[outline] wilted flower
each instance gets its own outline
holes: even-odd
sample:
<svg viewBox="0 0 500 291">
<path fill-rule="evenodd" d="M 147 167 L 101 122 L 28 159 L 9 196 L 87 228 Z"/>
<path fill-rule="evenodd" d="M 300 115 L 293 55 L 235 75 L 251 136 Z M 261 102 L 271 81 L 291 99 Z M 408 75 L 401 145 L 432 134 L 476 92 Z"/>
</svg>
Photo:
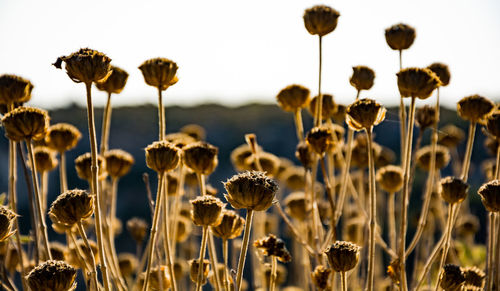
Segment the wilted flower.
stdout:
<svg viewBox="0 0 500 291">
<path fill-rule="evenodd" d="M 6 241 L 6 240 L 16 232 L 13 231 L 14 219 L 16 218 L 16 214 L 12 211 L 6 207 L 2 205 L 0 205 L 0 242 Z"/>
<path fill-rule="evenodd" d="M 159 173 L 163 173 L 175 169 L 179 163 L 180 159 L 180 149 L 173 144 L 167 141 L 157 141 L 147 147 L 146 148 L 146 163 L 148 167 Z"/>
<path fill-rule="evenodd" d="M 177 82 L 176 74 L 178 67 L 176 63 L 168 59 L 164 58 L 153 58 L 155 59 L 150 59 L 144 62 L 139 68 L 143 74 L 145 81 L 148 85 L 152 86 L 165 90 Z"/>
<path fill-rule="evenodd" d="M 124 70 L 120 68 L 115 66 L 111 66 L 111 73 L 107 78 L 97 82 L 96 86 L 99 90 L 104 91 L 110 94 L 112 93 L 119 94 L 124 88 L 128 78 L 129 74 Z"/>
<path fill-rule="evenodd" d="M 449 69 L 447 65 L 442 63 L 434 63 L 426 67 L 431 70 L 437 75 L 441 82 L 441 86 L 446 86 L 449 84 L 450 80 L 450 73 Z"/>
<path fill-rule="evenodd" d="M 338 20 L 340 13 L 334 9 L 324 5 L 318 5 L 305 10 L 303 18 L 304 20 L 304 24 L 308 32 L 312 35 L 317 35 L 321 37 L 331 32 L 336 28 Z"/>
<path fill-rule="evenodd" d="M 326 153 L 327 149 L 335 143 L 333 132 L 329 128 L 325 126 L 315 127 L 310 130 L 306 136 L 306 141 L 310 148 L 316 153 L 321 156 L 322 156 Z"/>
<path fill-rule="evenodd" d="M 382 189 L 390 193 L 394 193 L 398 191 L 402 188 L 403 184 L 403 171 L 400 166 L 389 165 L 378 169 L 376 179 Z"/>
<path fill-rule="evenodd" d="M 147 230 L 148 226 L 145 220 L 137 217 L 133 217 L 126 222 L 127 229 L 132 237 L 136 242 L 137 243 L 142 243 L 147 233 Z"/>
<path fill-rule="evenodd" d="M 304 192 L 293 192 L 286 197 L 284 201 L 284 205 L 286 206 L 285 211 L 292 217 L 300 221 L 304 221 L 308 217 L 309 211 L 308 203 Z"/>
<path fill-rule="evenodd" d="M 354 130 L 358 131 L 364 129 L 368 129 L 373 126 L 377 125 L 385 119 L 386 109 L 381 105 L 374 100 L 370 99 L 359 99 L 347 107 L 346 116 L 346 121 L 349 126 Z"/>
<path fill-rule="evenodd" d="M 500 212 L 500 180 L 493 180 L 484 184 L 479 188 L 478 193 L 481 197 L 482 202 L 486 209 L 490 212 Z"/>
<path fill-rule="evenodd" d="M 430 171 L 430 163 L 432 152 L 432 147 L 429 145 L 421 148 L 415 154 L 415 158 L 419 167 L 426 171 Z M 438 170 L 443 168 L 447 166 L 450 160 L 450 156 L 448 148 L 443 146 L 437 145 L 435 155 L 435 169 Z"/>
<path fill-rule="evenodd" d="M 93 205 L 93 197 L 87 192 L 83 190 L 77 189 L 73 189 L 65 192 L 58 196 L 56 200 L 52 203 L 49 214 L 57 219 L 57 222 L 70 226 L 71 226 L 91 216 L 94 210 Z"/>
<path fill-rule="evenodd" d="M 82 82 L 88 84 L 102 80 L 109 76 L 111 72 L 111 64 L 110 66 L 111 59 L 104 54 L 95 50 L 87 48 L 83 48 L 78 51 L 66 56 L 59 57 L 53 65 L 57 68 L 61 70 L 62 61 L 66 63 L 65 69 L 71 80 L 78 83 Z"/>
<path fill-rule="evenodd" d="M 261 239 L 255 240 L 253 244 L 259 250 L 266 256 L 275 256 L 279 261 L 284 262 L 290 262 L 292 258 L 290 254 L 285 245 L 284 241 L 278 238 L 274 234 L 269 234 L 268 236 Z"/>
<path fill-rule="evenodd" d="M 329 285 L 330 276 L 332 272 L 332 270 L 323 266 L 324 265 L 318 265 L 311 274 L 311 278 L 314 285 L 320 290 L 326 290 Z"/>
<path fill-rule="evenodd" d="M 400 23 L 390 27 L 385 30 L 385 36 L 387 43 L 391 49 L 396 50 L 404 50 L 409 48 L 413 43 L 416 36 L 415 29 L 407 24 Z"/>
<path fill-rule="evenodd" d="M 74 162 L 78 177 L 82 179 L 87 181 L 91 181 L 92 177 L 92 173 L 91 169 L 92 159 L 91 153 L 86 153 L 77 157 Z M 98 171 L 98 176 L 101 180 L 106 177 L 105 160 L 102 156 L 98 155 L 97 157 Z"/>
<path fill-rule="evenodd" d="M 58 161 L 56 157 L 56 153 L 54 151 L 47 147 L 43 146 L 37 146 L 34 150 L 35 163 L 36 169 L 37 172 L 41 173 L 53 170 L 58 164 Z"/>
<path fill-rule="evenodd" d="M 398 82 L 398 86 L 400 93 L 402 97 L 412 97 L 422 99 L 427 99 L 437 87 L 441 85 L 441 83 L 438 77 L 434 72 L 429 69 L 425 68 L 406 68 L 397 73 Z"/>
<path fill-rule="evenodd" d="M 322 105 L 321 116 L 322 120 L 327 120 L 331 118 L 336 114 L 337 110 L 337 105 L 334 100 L 334 96 L 330 94 L 322 94 Z M 309 110 L 314 117 L 316 113 L 316 112 L 318 96 L 314 96 L 309 103 Z"/>
<path fill-rule="evenodd" d="M 494 108 L 493 102 L 486 98 L 479 95 L 473 95 L 466 97 L 462 98 L 457 104 L 457 109 L 458 115 L 462 118 L 471 122 L 479 122 L 485 118 Z"/>
<path fill-rule="evenodd" d="M 209 175 L 213 172 L 218 164 L 217 153 L 218 155 L 218 148 L 212 145 L 205 142 L 196 142 L 185 146 L 183 149 L 183 161 L 185 165 L 195 172 L 199 174 Z"/>
<path fill-rule="evenodd" d="M 189 263 L 190 273 L 190 278 L 192 282 L 196 283 L 197 281 L 199 269 L 199 261 L 198 259 L 194 259 L 187 262 Z M 202 268 L 202 282 L 201 282 L 203 285 L 206 284 L 210 266 L 209 260 L 203 259 Z"/>
<path fill-rule="evenodd" d="M 224 183 L 224 186 L 228 194 L 224 196 L 234 209 L 244 208 L 259 211 L 267 210 L 271 206 L 278 188 L 278 184 L 273 180 L 267 177 L 263 172 L 253 171 L 249 171 L 236 175 L 235 175 Z"/>
<path fill-rule="evenodd" d="M 307 107 L 309 101 L 310 91 L 306 87 L 299 85 L 294 84 L 286 87 L 279 92 L 277 96 L 278 105 L 285 111 L 294 112 L 300 109 Z"/>
<path fill-rule="evenodd" d="M 436 112 L 435 107 L 432 107 L 428 105 L 423 105 L 425 106 L 416 109 L 415 115 L 415 119 L 416 123 L 421 129 L 422 130 L 424 130 L 435 124 L 437 120 L 436 119 Z"/>
<path fill-rule="evenodd" d="M 471 290 L 483 290 L 485 281 L 486 274 L 480 269 L 476 267 L 465 267 L 467 268 L 462 268 L 462 271 L 465 277 L 465 281 L 464 286 L 467 288 L 476 288 Z M 465 289 L 468 290 L 470 289 Z"/>
<path fill-rule="evenodd" d="M 192 205 L 191 218 L 195 225 L 202 226 L 216 226 L 220 224 L 222 219 L 221 212 L 225 205 L 220 199 L 207 195 L 205 195 L 189 201 Z"/>
<path fill-rule="evenodd" d="M 339 272 L 346 272 L 354 268 L 358 261 L 359 257 L 359 253 L 360 247 L 350 242 L 342 241 L 337 241 L 325 250 L 325 254 L 327 255 L 330 265 L 334 271 Z"/>
<path fill-rule="evenodd" d="M 47 112 L 38 108 L 26 107 L 18 107 L 3 116 L 2 123 L 6 133 L 6 135 L 9 139 L 17 142 L 25 140 L 39 140 L 43 139 L 47 131 L 49 124 L 49 117 Z"/>
<path fill-rule="evenodd" d="M 366 66 L 357 66 L 353 67 L 353 73 L 350 79 L 350 84 L 354 87 L 359 91 L 364 90 L 368 90 L 372 87 L 374 83 L 375 73 L 372 69 Z"/>
<path fill-rule="evenodd" d="M 50 260 L 45 262 L 44 262 L 32 270 L 26 277 L 28 284 L 31 290 L 44 291 L 68 291 L 76 289 L 76 269 L 75 269 L 63 261 Z"/>
<path fill-rule="evenodd" d="M 221 223 L 217 226 L 212 227 L 212 232 L 218 237 L 225 239 L 233 239 L 241 235 L 245 224 L 245 219 L 240 216 L 235 212 L 231 210 L 227 210 L 223 209 L 222 212 L 222 218 Z"/>
<path fill-rule="evenodd" d="M 460 288 L 463 284 L 465 282 L 465 278 L 464 274 L 459 266 L 450 264 L 444 265 L 444 269 L 441 275 L 440 287 L 444 289 L 446 291 L 455 291 L 460 290 Z"/>
<path fill-rule="evenodd" d="M 115 150 L 110 150 L 105 152 L 104 157 L 106 161 L 106 170 L 109 175 L 113 178 L 119 178 L 127 174 L 130 170 L 130 169 L 134 162 L 134 158 L 128 153 L 122 150 L 118 149 L 113 149 Z"/>
<path fill-rule="evenodd" d="M 14 75 L 4 74 L 0 76 L 0 104 L 8 106 L 15 103 L 23 103 L 29 101 L 31 97 L 31 93 L 33 88 L 34 87 L 30 81 L 21 77 Z"/>
<path fill-rule="evenodd" d="M 441 179 L 440 184 L 440 192 L 442 199 L 451 204 L 458 203 L 462 202 L 466 197 L 469 189 L 469 185 L 461 179 L 453 177 L 446 177 Z"/>
<path fill-rule="evenodd" d="M 45 142 L 47 146 L 60 153 L 71 149 L 75 147 L 81 137 L 80 131 L 74 126 L 70 124 L 66 123 L 59 123 L 52 125 L 48 128 L 47 133 L 45 137 Z"/>
</svg>

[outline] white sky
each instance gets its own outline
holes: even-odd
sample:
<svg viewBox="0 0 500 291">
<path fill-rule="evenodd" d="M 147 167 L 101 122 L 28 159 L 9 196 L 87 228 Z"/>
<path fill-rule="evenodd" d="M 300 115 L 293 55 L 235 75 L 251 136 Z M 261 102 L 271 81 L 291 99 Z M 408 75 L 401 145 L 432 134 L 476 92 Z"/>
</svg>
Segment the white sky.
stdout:
<svg viewBox="0 0 500 291">
<path fill-rule="evenodd" d="M 64 72 L 51 66 L 58 56 L 67 55 L 81 47 L 89 47 L 102 51 L 112 58 L 114 64 L 127 70 L 130 74 L 129 81 L 124 91 L 113 99 L 114 104 L 135 104 L 156 101 L 156 89 L 146 85 L 137 67 L 146 59 L 160 56 L 172 59 L 179 65 L 179 82 L 165 93 L 166 103 L 188 105 L 204 102 L 217 102 L 234 105 L 255 101 L 275 103 L 275 96 L 282 87 L 292 83 L 303 84 L 317 93 L 317 38 L 306 33 L 302 18 L 304 9 L 317 4 L 326 4 L 338 10 L 341 14 L 336 31 L 324 37 L 324 62 L 323 93 L 334 93 L 339 103 L 351 103 L 355 92 L 348 82 L 354 65 L 368 65 L 376 71 L 375 86 L 362 96 L 374 98 L 386 105 L 396 104 L 398 99 L 395 74 L 398 68 L 397 53 L 388 48 L 384 36 L 384 28 L 402 21 L 417 28 L 417 38 L 410 50 L 404 53 L 404 66 L 426 66 L 435 61 L 447 62 L 452 72 L 451 84 L 442 90 L 443 102 L 451 108 L 462 97 L 472 94 L 481 94 L 494 100 L 500 93 L 500 0 L 423 0 L 413 1 L 393 0 L 363 1 L 359 0 L 325 1 L 266 0 L 176 1 L 78 1 L 0 0 L 0 73 L 15 73 L 30 79 L 35 85 L 33 103 L 45 107 L 61 106 L 73 102 L 84 103 L 84 86 L 71 81 Z M 95 93 L 96 104 L 104 103 L 104 93 Z"/>
</svg>

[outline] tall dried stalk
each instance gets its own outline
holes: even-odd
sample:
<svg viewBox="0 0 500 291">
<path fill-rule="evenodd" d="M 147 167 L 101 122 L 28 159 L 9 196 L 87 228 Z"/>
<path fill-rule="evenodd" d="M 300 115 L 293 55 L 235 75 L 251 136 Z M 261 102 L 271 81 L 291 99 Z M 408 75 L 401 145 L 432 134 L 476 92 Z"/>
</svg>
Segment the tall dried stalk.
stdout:
<svg viewBox="0 0 500 291">
<path fill-rule="evenodd" d="M 454 203 L 455 204 L 452 204 L 448 205 L 448 212 L 447 225 L 445 231 L 445 238 L 441 259 L 438 270 L 438 278 L 435 289 L 436 291 L 440 288 L 439 287 L 442 277 L 441 275 L 443 271 L 443 267 L 445 263 L 448 252 L 450 247 L 451 235 L 453 227 L 453 220 L 455 212 L 456 211 L 458 210 L 458 205 Z"/>
<path fill-rule="evenodd" d="M 112 107 L 111 106 L 111 97 L 112 93 L 108 92 L 107 102 L 103 113 L 103 118 L 101 134 L 101 140 L 100 151 L 101 155 L 105 153 L 108 149 L 109 143 L 109 135 L 111 120 Z"/>
<path fill-rule="evenodd" d="M 372 291 L 374 287 L 375 263 L 375 243 L 376 221 L 376 201 L 375 168 L 373 153 L 372 136 L 372 127 L 366 130 L 368 141 L 368 149 L 369 171 L 369 241 L 368 264 L 368 277 L 367 290 Z"/>
<path fill-rule="evenodd" d="M 201 240 L 199 256 L 198 263 L 198 273 L 196 285 L 196 291 L 198 291 L 202 290 L 203 282 L 204 264 L 204 260 L 205 254 L 208 238 L 208 226 L 203 226 L 202 235 L 202 240 Z"/>
<path fill-rule="evenodd" d="M 60 158 L 59 167 L 59 172 L 60 188 L 60 192 L 63 193 L 68 190 L 67 183 L 66 164 L 66 155 L 64 151 L 63 151 L 59 153 Z"/>
<path fill-rule="evenodd" d="M 318 94 L 315 111 L 314 122 L 314 126 L 320 126 L 322 121 L 322 103 L 323 97 L 321 93 L 322 73 L 322 36 L 319 36 L 319 63 L 318 90 Z"/>
<path fill-rule="evenodd" d="M 242 280 L 243 276 L 243 271 L 249 242 L 251 227 L 254 213 L 252 209 L 247 209 L 244 233 L 240 252 L 236 279 L 236 290 L 234 291 L 240 291 L 241 289 Z"/>
<path fill-rule="evenodd" d="M 98 284 L 97 269 L 94 255 L 91 246 L 89 242 L 83 226 L 80 220 L 78 223 L 77 221 L 77 228 L 79 232 L 79 233 L 83 240 L 87 249 L 89 250 L 90 260 L 91 269 L 90 270 L 92 279 L 96 287 Z M 75 248 L 76 246 L 76 241 L 75 243 Z"/>
<path fill-rule="evenodd" d="M 276 289 L 277 268 L 277 260 L 276 256 L 271 256 L 271 270 L 270 283 L 269 290 L 271 291 L 275 291 Z"/>
<path fill-rule="evenodd" d="M 168 197 L 167 193 L 162 193 L 163 212 L 164 216 L 163 227 L 163 240 L 165 252 L 166 260 L 170 278 L 171 278 L 172 291 L 177 291 L 177 284 L 174 271 L 172 254 L 170 241 L 169 217 Z M 168 190 L 167 179 L 164 179 L 164 187 L 161 192 L 166 192 L 166 188 Z"/>
</svg>

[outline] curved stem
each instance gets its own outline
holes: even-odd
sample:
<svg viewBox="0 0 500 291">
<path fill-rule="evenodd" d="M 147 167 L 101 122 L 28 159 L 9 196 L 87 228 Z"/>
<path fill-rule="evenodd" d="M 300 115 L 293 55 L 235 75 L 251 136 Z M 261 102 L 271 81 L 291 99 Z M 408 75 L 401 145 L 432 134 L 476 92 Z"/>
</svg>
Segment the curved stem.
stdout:
<svg viewBox="0 0 500 291">
<path fill-rule="evenodd" d="M 243 238 L 238 264 L 237 276 L 236 281 L 236 290 L 234 291 L 240 291 L 241 289 L 242 280 L 243 276 L 243 271 L 245 263 L 246 255 L 248 247 L 251 228 L 252 223 L 253 215 L 254 214 L 252 209 L 247 209 L 246 220 Z"/>
<path fill-rule="evenodd" d="M 369 203 L 370 207 L 369 216 L 369 245 L 368 268 L 368 286 L 367 290 L 372 291 L 374 287 L 375 263 L 375 243 L 376 221 L 376 200 L 375 169 L 373 153 L 372 136 L 372 127 L 366 130 L 368 141 L 368 148 L 369 170 Z"/>
<path fill-rule="evenodd" d="M 276 286 L 277 270 L 277 260 L 276 256 L 271 256 L 271 270 L 270 283 L 269 290 L 271 291 L 275 291 Z"/>
<path fill-rule="evenodd" d="M 165 135 L 165 126 L 164 109 L 162 97 L 162 91 L 160 87 L 158 87 L 158 105 L 159 133 L 159 139 L 160 141 L 164 139 Z"/>
<path fill-rule="evenodd" d="M 314 124 L 316 127 L 321 125 L 322 119 L 322 96 L 321 91 L 322 71 L 322 38 L 323 37 L 319 36 L 319 67 L 318 88 L 318 96 L 316 102 L 316 107 L 314 119 Z"/>
<path fill-rule="evenodd" d="M 109 135 L 111 119 L 112 108 L 111 105 L 111 93 L 108 93 L 107 101 L 106 106 L 103 113 L 103 117 L 101 135 L 101 140 L 100 151 L 101 155 L 105 153 L 108 149 L 109 141 Z"/>
<path fill-rule="evenodd" d="M 198 291 L 202 290 L 203 283 L 204 269 L 204 260 L 207 242 L 208 234 L 208 226 L 203 226 L 202 238 L 200 246 L 200 250 L 198 262 L 198 273 L 196 285 L 196 291 Z"/>
<path fill-rule="evenodd" d="M 475 122 L 471 122 L 469 127 L 468 138 L 465 155 L 464 156 L 464 161 L 462 166 L 461 179 L 465 182 L 467 182 L 470 165 L 470 162 L 473 146 L 475 134 L 476 124 Z"/>
<path fill-rule="evenodd" d="M 294 122 L 295 124 L 297 137 L 299 142 L 305 141 L 304 140 L 304 133 L 302 117 L 301 113 L 301 109 L 299 108 L 300 109 L 296 109 L 294 113 Z"/>
<path fill-rule="evenodd" d="M 97 270 L 96 266 L 95 257 L 89 242 L 81 221 L 79 221 L 78 223 L 77 221 L 77 226 L 79 233 L 83 240 L 87 249 L 89 250 L 90 257 L 91 271 L 91 275 L 93 280 L 96 287 L 97 289 L 98 283 Z M 75 247 L 77 247 L 76 242 L 75 243 Z"/>
<path fill-rule="evenodd" d="M 314 250 L 312 249 L 302 237 L 300 233 L 287 216 L 284 212 L 279 201 L 275 200 L 273 203 L 276 207 L 280 216 L 281 216 L 285 223 L 290 229 L 295 238 L 299 243 L 303 245 L 304 249 L 310 253 L 311 255 L 315 254 Z"/>
</svg>

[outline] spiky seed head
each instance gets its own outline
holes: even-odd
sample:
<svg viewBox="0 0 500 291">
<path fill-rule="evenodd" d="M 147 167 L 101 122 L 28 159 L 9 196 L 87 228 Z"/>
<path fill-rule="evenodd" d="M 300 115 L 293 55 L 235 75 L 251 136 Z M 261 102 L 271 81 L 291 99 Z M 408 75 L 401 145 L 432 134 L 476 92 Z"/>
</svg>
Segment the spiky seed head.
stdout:
<svg viewBox="0 0 500 291">
<path fill-rule="evenodd" d="M 288 195 L 283 202 L 286 207 L 285 210 L 290 216 L 300 221 L 304 221 L 308 217 L 309 213 L 309 203 L 308 203 L 304 192 L 293 192 Z"/>
<path fill-rule="evenodd" d="M 78 189 L 72 189 L 74 190 L 69 190 L 59 195 L 56 200 L 52 203 L 49 214 L 56 218 L 57 222 L 64 224 L 68 226 L 72 226 L 80 221 L 89 217 L 92 215 L 94 209 L 93 206 L 93 197 L 87 191 Z"/>
<path fill-rule="evenodd" d="M 494 103 L 488 99 L 479 95 L 472 95 L 462 98 L 457 104 L 457 112 L 460 117 L 465 120 L 472 122 L 481 122 L 494 108 Z"/>
<path fill-rule="evenodd" d="M 65 66 L 66 72 L 72 81 L 78 83 L 82 82 L 87 84 L 100 81 L 108 77 L 111 72 L 111 64 L 110 66 L 111 59 L 101 52 L 88 48 L 82 48 L 78 51 L 73 53 L 68 56 L 60 56 L 53 65 L 60 70 L 63 61 L 67 65 Z"/>
<path fill-rule="evenodd" d="M 63 261 L 50 260 L 40 264 L 40 265 L 34 268 L 26 277 L 28 284 L 31 290 L 48 291 L 68 291 L 76 289 L 76 269 L 69 265 Z"/>
<path fill-rule="evenodd" d="M 386 108 L 374 100 L 365 98 L 366 99 L 359 99 L 347 107 L 346 116 L 346 122 L 351 129 L 358 131 L 364 129 L 368 129 L 373 126 L 377 125 L 385 119 Z"/>
<path fill-rule="evenodd" d="M 269 235 L 263 238 L 254 241 L 253 246 L 261 251 L 265 256 L 272 256 L 276 257 L 279 261 L 284 262 L 290 262 L 292 258 L 291 255 L 287 249 L 285 243 L 282 239 L 278 238 L 273 234 L 269 234 Z"/>
<path fill-rule="evenodd" d="M 199 267 L 200 269 L 200 264 L 198 259 L 194 259 L 189 261 L 190 278 L 193 283 L 197 282 Z M 202 261 L 202 282 L 201 282 L 203 285 L 206 284 L 209 271 L 210 267 L 210 263 L 208 260 L 204 259 Z"/>
<path fill-rule="evenodd" d="M 435 107 L 427 105 L 422 106 L 416 109 L 415 118 L 416 124 L 423 130 L 430 127 L 436 123 L 436 112 Z"/>
<path fill-rule="evenodd" d="M 121 274 L 125 277 L 129 277 L 135 274 L 138 263 L 137 259 L 135 255 L 130 253 L 120 253 L 118 256 L 118 264 L 120 271 Z"/>
<path fill-rule="evenodd" d="M 54 260 L 63 261 L 65 260 L 65 255 L 67 252 L 67 248 L 65 245 L 58 242 L 50 242 L 49 247 L 52 257 Z"/>
<path fill-rule="evenodd" d="M 169 59 L 163 58 L 154 58 L 144 61 L 139 67 L 144 77 L 145 82 L 149 85 L 155 87 L 165 90 L 176 83 L 178 79 L 177 79 L 176 75 L 178 68 L 177 64 Z"/>
<path fill-rule="evenodd" d="M 24 103 L 30 100 L 33 87 L 34 87 L 30 81 L 19 76 L 7 74 L 2 74 L 4 75 L 0 75 L 0 104 L 8 106 L 12 104 L 19 103 Z"/>
<path fill-rule="evenodd" d="M 214 171 L 218 164 L 218 160 L 217 156 L 218 152 L 218 148 L 212 145 L 205 142 L 196 142 L 188 145 L 183 148 L 183 161 L 185 165 L 198 174 L 210 175 Z"/>
<path fill-rule="evenodd" d="M 188 134 L 183 132 L 176 132 L 174 133 L 170 133 L 166 135 L 164 140 L 165 140 L 172 143 L 180 149 L 189 144 L 193 143 L 197 141 L 195 138 Z"/>
<path fill-rule="evenodd" d="M 469 185 L 461 179 L 455 177 L 447 176 L 449 177 L 442 178 L 440 182 L 440 194 L 443 199 L 447 202 L 451 204 L 457 203 L 461 203 L 466 197 L 469 189 Z"/>
<path fill-rule="evenodd" d="M 174 169 L 178 166 L 180 159 L 180 149 L 173 144 L 167 141 L 156 141 L 145 148 L 146 156 L 146 163 L 148 167 L 159 173 L 163 173 Z"/>
<path fill-rule="evenodd" d="M 340 14 L 338 11 L 330 7 L 323 5 L 317 5 L 312 7 L 305 10 L 303 17 L 305 27 L 308 32 L 312 35 L 317 35 L 321 37 L 328 34 L 333 31 L 334 31 L 337 25 Z"/>
<path fill-rule="evenodd" d="M 332 270 L 322 265 L 317 265 L 314 270 L 311 274 L 311 278 L 314 285 L 321 291 L 325 290 L 329 287 L 330 276 L 332 272 Z"/>
<path fill-rule="evenodd" d="M 74 162 L 78 177 L 82 179 L 87 181 L 91 181 L 92 177 L 91 164 L 92 166 L 92 158 L 91 153 L 86 153 L 77 157 Z M 105 163 L 105 159 L 100 155 L 97 156 L 98 172 L 98 176 L 99 180 L 105 179 L 107 174 L 105 168 L 106 164 Z"/>
<path fill-rule="evenodd" d="M 221 212 L 225 205 L 220 199 L 208 195 L 204 195 L 189 201 L 192 205 L 191 218 L 194 224 L 200 226 L 216 226 L 220 224 L 222 219 Z"/>
<path fill-rule="evenodd" d="M 337 105 L 335 101 L 334 100 L 334 96 L 330 94 L 322 94 L 322 107 L 321 116 L 322 120 L 327 120 L 333 117 L 337 111 Z M 317 104 L 318 96 L 314 96 L 309 103 L 309 110 L 313 117 L 314 115 L 315 117 L 316 108 Z"/>
<path fill-rule="evenodd" d="M 53 170 L 58 165 L 58 161 L 56 157 L 56 152 L 49 148 L 44 146 L 38 146 L 34 148 L 34 152 L 36 171 L 40 173 L 47 172 Z"/>
<path fill-rule="evenodd" d="M 37 141 L 42 139 L 45 137 L 49 124 L 50 119 L 47 111 L 41 109 L 30 107 L 18 107 L 3 116 L 2 123 L 6 133 L 6 137 L 13 141 L 33 140 Z"/>
<path fill-rule="evenodd" d="M 302 166 L 306 169 L 310 169 L 312 167 L 314 159 L 314 153 L 312 149 L 308 144 L 307 142 L 301 142 L 297 144 L 295 155 L 297 159 L 301 162 Z"/>
<path fill-rule="evenodd" d="M 2 205 L 0 205 L 0 242 L 6 241 L 7 239 L 15 233 L 13 230 L 14 222 L 17 215 L 12 211 L 8 208 Z"/>
<path fill-rule="evenodd" d="M 500 110 L 496 110 L 487 116 L 486 123 L 486 127 L 489 133 L 497 139 L 495 140 L 500 140 Z"/>
<path fill-rule="evenodd" d="M 481 197 L 482 202 L 488 212 L 500 212 L 500 180 L 493 180 L 484 184 L 479 188 L 478 193 Z"/>
<path fill-rule="evenodd" d="M 285 111 L 290 112 L 294 112 L 303 108 L 307 107 L 310 100 L 310 91 L 305 87 L 301 85 L 294 84 L 286 87 L 281 90 L 278 94 L 276 98 L 279 106 Z"/>
<path fill-rule="evenodd" d="M 222 218 L 221 223 L 217 226 L 212 227 L 212 231 L 214 234 L 216 236 L 226 240 L 229 239 L 233 239 L 240 236 L 242 232 L 245 225 L 245 219 L 240 216 L 235 212 L 231 210 L 225 210 L 225 208 L 222 212 Z"/>
<path fill-rule="evenodd" d="M 136 217 L 130 218 L 127 222 L 126 226 L 128 231 L 136 243 L 142 243 L 142 242 L 146 236 L 148 229 L 148 225 L 146 221 L 144 219 Z"/>
<path fill-rule="evenodd" d="M 441 83 L 439 79 L 435 73 L 429 69 L 425 68 L 406 68 L 397 73 L 398 85 L 399 90 L 402 97 L 413 97 L 421 99 L 426 99 L 431 96 L 432 92 L 438 87 L 439 87 Z"/>
<path fill-rule="evenodd" d="M 353 68 L 353 73 L 349 80 L 351 85 L 359 91 L 364 90 L 368 90 L 373 87 L 375 76 L 375 72 L 370 68 L 366 66 L 356 66 L 354 67 Z"/>
<path fill-rule="evenodd" d="M 132 155 L 120 149 L 110 150 L 105 152 L 104 157 L 106 161 L 106 170 L 109 175 L 113 178 L 119 178 L 127 174 L 134 163 L 134 159 Z"/>
<path fill-rule="evenodd" d="M 415 154 L 417 165 L 422 169 L 428 172 L 430 171 L 430 163 L 432 152 L 432 147 L 429 145 L 421 148 Z M 447 166 L 450 160 L 450 156 L 449 149 L 441 145 L 437 145 L 435 155 L 435 169 L 437 170 L 442 169 Z"/>
<path fill-rule="evenodd" d="M 205 140 L 206 136 L 206 130 L 201 126 L 197 124 L 187 124 L 180 129 L 180 132 L 186 134 L 191 137 L 197 141 L 200 141 Z"/>
<path fill-rule="evenodd" d="M 265 152 L 259 152 L 258 156 L 258 160 L 263 171 L 270 177 L 275 177 L 278 172 L 281 163 L 280 159 L 275 155 L 271 153 Z M 245 161 L 245 163 L 250 170 L 255 170 L 255 171 L 259 170 L 257 165 L 255 156 L 251 154 Z"/>
<path fill-rule="evenodd" d="M 441 82 L 441 86 L 446 86 L 449 84 L 451 75 L 448 66 L 445 64 L 437 62 L 432 64 L 427 67 L 431 70 L 437 75 Z"/>
<path fill-rule="evenodd" d="M 390 27 L 385 30 L 385 35 L 386 41 L 390 48 L 394 50 L 403 50 L 407 49 L 412 45 L 414 41 L 416 36 L 416 32 L 414 28 L 406 24 L 400 23 L 394 25 Z"/>
<path fill-rule="evenodd" d="M 440 287 L 444 289 L 442 290 L 449 291 L 454 291 L 461 290 L 460 287 L 464 284 L 465 280 L 465 276 L 463 272 L 459 266 L 451 264 L 448 264 L 444 266 L 443 271 L 441 275 Z"/>
<path fill-rule="evenodd" d="M 476 267 L 466 267 L 461 269 L 465 277 L 465 280 L 464 285 L 466 289 L 464 290 L 483 290 L 485 283 L 486 273 L 485 275 L 484 271 Z"/>
<path fill-rule="evenodd" d="M 70 124 L 66 123 L 59 123 L 52 125 L 48 128 L 47 133 L 45 137 L 45 142 L 47 146 L 60 153 L 66 151 L 73 149 L 81 138 L 81 132 L 74 126 Z"/>
<path fill-rule="evenodd" d="M 259 211 L 267 210 L 272 204 L 278 189 L 279 188 L 277 182 L 266 176 L 265 173 L 257 171 L 249 171 L 235 175 L 224 183 L 224 186 L 227 192 L 225 196 L 226 200 L 230 203 L 233 208 L 238 209 L 244 208 Z"/>
<path fill-rule="evenodd" d="M 459 128 L 452 124 L 448 124 L 439 130 L 438 137 L 438 144 L 439 144 L 448 148 L 456 148 L 460 142 L 461 143 L 465 138 L 465 134 L 463 130 Z"/>
<path fill-rule="evenodd" d="M 360 247 L 350 242 L 342 241 L 337 241 L 328 247 L 325 251 L 329 262 L 332 269 L 337 272 L 345 272 L 353 269 L 356 265 L 359 259 L 359 255 Z"/>
<path fill-rule="evenodd" d="M 111 93 L 117 94 L 121 93 L 126 84 L 129 74 L 124 70 L 120 68 L 115 66 L 110 66 L 111 72 L 109 76 L 105 79 L 96 82 L 96 86 L 99 90 L 107 92 L 109 94 L 113 94 Z"/>
<path fill-rule="evenodd" d="M 403 171 L 401 167 L 393 165 L 389 165 L 378 169 L 376 179 L 382 189 L 390 193 L 398 192 L 402 188 L 403 184 Z"/>
</svg>

